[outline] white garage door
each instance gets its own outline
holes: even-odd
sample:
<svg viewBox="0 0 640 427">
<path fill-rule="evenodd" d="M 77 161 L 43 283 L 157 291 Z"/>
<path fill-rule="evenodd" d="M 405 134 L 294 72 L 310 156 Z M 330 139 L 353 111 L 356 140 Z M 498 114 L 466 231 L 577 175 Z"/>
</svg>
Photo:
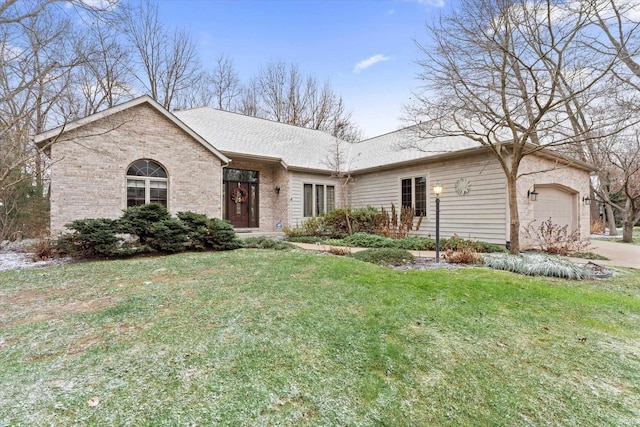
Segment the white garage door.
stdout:
<svg viewBox="0 0 640 427">
<path fill-rule="evenodd" d="M 576 210 L 575 206 L 574 195 L 558 188 L 546 187 L 536 187 L 536 191 L 538 192 L 537 201 L 534 202 L 534 214 L 537 225 L 551 218 L 552 223 L 561 226 L 568 225 L 568 231 L 572 232 L 577 226 Z"/>
</svg>

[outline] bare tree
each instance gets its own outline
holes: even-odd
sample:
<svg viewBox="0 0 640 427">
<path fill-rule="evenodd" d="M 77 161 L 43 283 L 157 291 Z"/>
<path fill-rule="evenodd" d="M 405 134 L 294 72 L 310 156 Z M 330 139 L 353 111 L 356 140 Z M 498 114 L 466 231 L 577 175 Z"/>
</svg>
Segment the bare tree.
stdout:
<svg viewBox="0 0 640 427">
<path fill-rule="evenodd" d="M 85 35 L 87 58 L 75 74 L 79 87 L 77 91 L 80 95 L 78 116 L 83 117 L 93 114 L 103 109 L 112 107 L 132 96 L 132 82 L 133 78 L 130 67 L 131 53 L 127 46 L 123 45 L 119 39 L 116 27 L 109 22 L 105 24 L 100 20 L 94 20 L 87 28 Z"/>
<path fill-rule="evenodd" d="M 283 61 L 273 61 L 263 68 L 253 82 L 252 88 L 244 93 L 243 101 L 257 100 L 258 107 L 253 109 L 257 116 L 276 121 L 323 131 L 337 137 L 351 141 L 360 140 L 361 133 L 357 126 L 351 121 L 351 114 L 346 111 L 342 98 L 337 96 L 327 81 L 320 87 L 315 77 L 302 74 L 296 64 L 287 65 Z"/>
<path fill-rule="evenodd" d="M 198 86 L 198 81 L 201 77 L 200 67 L 196 52 L 196 45 L 187 33 L 182 30 L 176 30 L 172 33 L 168 32 L 159 20 L 158 7 L 148 0 L 126 15 L 126 30 L 135 51 L 137 60 L 142 69 L 136 76 L 150 96 L 166 108 L 170 110 L 176 98 L 186 91 Z"/>
<path fill-rule="evenodd" d="M 336 137 L 333 144 L 330 148 L 324 163 L 332 172 L 332 176 L 338 179 L 341 185 L 341 200 L 347 226 L 347 231 L 349 235 L 353 234 L 352 220 L 350 214 L 350 207 L 349 186 L 352 177 L 351 173 L 354 159 L 351 156 L 351 144 L 343 139 Z"/>
<path fill-rule="evenodd" d="M 61 1 L 31 0 L 27 1 L 5 1 L 0 4 L 0 208 L 0 238 L 5 238 L 14 233 L 16 227 L 21 226 L 14 221 L 31 199 L 44 199 L 43 189 L 45 178 L 45 166 L 40 148 L 33 145 L 33 136 L 51 125 L 63 123 L 70 117 L 67 101 L 74 90 L 73 70 L 86 61 L 87 55 L 83 41 L 72 24 L 71 16 L 93 15 L 101 10 L 81 1 Z M 105 1 L 103 5 L 108 8 L 109 4 Z"/>
<path fill-rule="evenodd" d="M 463 136 L 472 139 L 485 147 L 499 163 L 506 177 L 509 203 L 511 253 L 520 253 L 520 223 L 516 189 L 522 159 L 538 151 L 568 144 L 590 137 L 590 133 L 576 134 L 567 115 L 567 106 L 577 98 L 595 99 L 597 85 L 609 72 L 613 63 L 584 48 L 583 31 L 589 23 L 589 14 L 583 10 L 570 11 L 550 0 L 539 2 L 504 0 L 463 0 L 459 8 L 427 28 L 433 45 L 419 45 L 424 58 L 418 62 L 422 69 L 420 76 L 424 83 L 413 104 L 407 107 L 408 116 L 418 124 L 415 128 L 426 136 Z M 585 73 L 580 70 L 593 70 L 592 63 L 602 63 L 598 70 Z M 429 149 L 421 142 L 410 146 L 420 149 Z"/>
<path fill-rule="evenodd" d="M 214 101 L 214 107 L 223 110 L 232 111 L 236 102 L 239 97 L 241 92 L 240 81 L 232 59 L 224 55 L 220 55 L 216 60 L 216 66 L 213 71 L 209 74 L 208 79 L 211 85 L 212 93 Z"/>
<path fill-rule="evenodd" d="M 236 109 L 240 113 L 248 116 L 257 117 L 261 117 L 260 102 L 260 95 L 257 80 L 254 78 L 249 81 L 249 83 L 241 89 L 238 104 Z"/>
<path fill-rule="evenodd" d="M 605 57 L 619 59 L 618 63 L 611 69 L 613 77 L 610 84 L 616 88 L 609 96 L 616 104 L 607 110 L 618 118 L 618 127 L 622 132 L 610 140 L 600 143 L 602 149 L 592 155 L 599 160 L 599 181 L 593 190 L 604 204 L 608 214 L 610 234 L 616 235 L 614 207 L 620 212 L 623 218 L 623 242 L 632 242 L 633 225 L 639 220 L 640 194 L 637 190 L 640 172 L 637 167 L 638 137 L 638 126 L 640 106 L 640 6 L 635 2 L 623 0 L 582 0 L 580 7 L 586 8 L 591 12 L 592 22 L 599 31 L 590 37 L 588 45 L 590 49 Z M 624 198 L 620 202 L 616 199 L 621 193 Z M 627 127 L 636 127 L 628 132 Z"/>
</svg>

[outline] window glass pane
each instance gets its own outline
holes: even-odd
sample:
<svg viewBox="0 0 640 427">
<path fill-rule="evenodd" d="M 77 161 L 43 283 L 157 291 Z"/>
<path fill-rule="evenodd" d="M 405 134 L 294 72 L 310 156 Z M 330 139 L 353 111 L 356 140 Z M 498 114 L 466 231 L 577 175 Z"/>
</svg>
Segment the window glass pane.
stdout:
<svg viewBox="0 0 640 427">
<path fill-rule="evenodd" d="M 415 179 L 415 189 L 414 187 L 415 195 L 415 216 L 426 215 L 426 202 L 427 196 L 426 177 L 419 177 Z"/>
<path fill-rule="evenodd" d="M 136 206 L 145 204 L 145 180 L 139 180 L 127 179 L 127 207 Z"/>
<path fill-rule="evenodd" d="M 143 159 L 135 162 L 130 166 L 127 172 L 127 176 L 140 176 L 162 178 L 167 178 L 166 172 L 162 166 L 156 162 L 148 159 Z"/>
<path fill-rule="evenodd" d="M 149 203 L 158 203 L 166 207 L 167 205 L 167 181 L 150 181 L 149 186 L 150 187 L 149 192 Z"/>
<path fill-rule="evenodd" d="M 225 168 L 223 174 L 225 181 L 235 181 L 242 182 L 259 183 L 259 172 L 257 171 L 236 169 L 229 168 Z"/>
<path fill-rule="evenodd" d="M 335 187 L 333 186 L 327 186 L 326 188 L 327 196 L 326 194 L 327 208 L 327 213 L 335 208 Z"/>
<path fill-rule="evenodd" d="M 401 182 L 401 201 L 402 207 L 412 207 L 412 179 L 403 179 Z"/>
<path fill-rule="evenodd" d="M 313 217 L 313 188 L 312 184 L 304 184 L 303 193 L 303 217 Z"/>
<path fill-rule="evenodd" d="M 322 185 L 316 185 L 316 215 L 320 215 L 324 214 L 325 211 L 324 206 L 324 186 Z"/>
</svg>

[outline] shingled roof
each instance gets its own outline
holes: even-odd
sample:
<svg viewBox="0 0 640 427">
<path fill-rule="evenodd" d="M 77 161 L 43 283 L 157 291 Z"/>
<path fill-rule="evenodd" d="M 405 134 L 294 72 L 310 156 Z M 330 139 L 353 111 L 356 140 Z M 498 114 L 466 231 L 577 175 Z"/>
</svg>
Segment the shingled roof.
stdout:
<svg viewBox="0 0 640 427">
<path fill-rule="evenodd" d="M 172 112 L 175 116 L 210 143 L 228 156 L 233 158 L 233 154 L 279 159 L 288 167 L 321 170 L 328 170 L 327 160 L 336 141 L 334 137 L 324 132 L 244 115 L 206 107 Z"/>
<path fill-rule="evenodd" d="M 336 138 L 324 132 L 205 107 L 172 112 L 175 116 L 219 150 L 232 158 L 236 155 L 247 155 L 281 160 L 287 167 L 320 170 L 329 170 L 327 160 L 335 149 Z M 424 144 L 424 150 L 410 149 L 400 149 L 400 145 L 408 140 L 417 138 L 417 135 L 407 128 L 366 140 L 356 144 L 343 144 L 351 152 L 344 154 L 352 160 L 346 161 L 353 172 L 407 162 L 478 147 L 480 144 L 467 138 L 459 137 L 437 138 Z"/>
</svg>

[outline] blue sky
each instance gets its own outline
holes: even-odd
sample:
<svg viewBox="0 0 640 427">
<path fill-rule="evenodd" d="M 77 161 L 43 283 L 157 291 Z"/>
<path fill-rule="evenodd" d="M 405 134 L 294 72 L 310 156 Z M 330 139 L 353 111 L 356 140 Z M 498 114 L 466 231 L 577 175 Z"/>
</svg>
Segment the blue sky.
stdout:
<svg viewBox="0 0 640 427">
<path fill-rule="evenodd" d="M 413 90 L 420 84 L 415 77 L 419 70 L 415 62 L 419 54 L 414 41 L 426 41 L 425 23 L 434 20 L 445 9 L 444 0 L 352 0 L 282 0 L 278 1 L 258 0 L 159 0 L 161 19 L 166 25 L 182 27 L 189 31 L 198 44 L 203 64 L 211 68 L 219 55 L 224 54 L 232 58 L 242 81 L 246 81 L 271 59 L 296 63 L 302 72 L 316 76 L 319 81 L 329 80 L 334 90 L 342 96 L 355 121 L 369 138 L 404 126 L 400 118 L 403 104 L 408 102 Z"/>
</svg>

